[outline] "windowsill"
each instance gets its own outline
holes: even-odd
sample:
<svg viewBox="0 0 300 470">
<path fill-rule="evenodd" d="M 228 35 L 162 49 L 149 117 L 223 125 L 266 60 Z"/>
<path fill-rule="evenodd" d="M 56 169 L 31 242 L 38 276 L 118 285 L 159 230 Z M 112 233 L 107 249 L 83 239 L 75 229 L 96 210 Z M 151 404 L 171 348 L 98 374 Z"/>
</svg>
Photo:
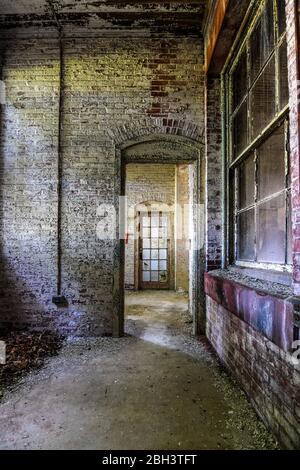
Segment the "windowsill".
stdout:
<svg viewBox="0 0 300 470">
<path fill-rule="evenodd" d="M 232 281 L 254 290 L 260 292 L 284 299 L 292 297 L 293 293 L 291 286 L 291 277 L 285 273 L 280 273 L 249 268 L 244 268 L 235 266 L 231 266 L 226 269 L 211 271 L 209 274 L 216 277 Z"/>
</svg>

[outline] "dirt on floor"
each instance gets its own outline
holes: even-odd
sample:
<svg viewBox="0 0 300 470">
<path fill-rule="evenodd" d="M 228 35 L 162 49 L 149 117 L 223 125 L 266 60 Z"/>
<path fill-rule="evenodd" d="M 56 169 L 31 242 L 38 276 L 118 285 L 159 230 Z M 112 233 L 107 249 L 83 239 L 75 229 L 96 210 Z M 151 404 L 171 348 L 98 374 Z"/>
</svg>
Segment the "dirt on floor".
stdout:
<svg viewBox="0 0 300 470">
<path fill-rule="evenodd" d="M 41 370 L 31 371 L 18 389 L 5 395 L 0 408 L 0 449 L 129 449 L 163 450 L 242 449 L 278 449 L 276 442 L 255 413 L 244 394 L 221 367 L 205 338 L 194 338 L 191 334 L 191 319 L 187 310 L 187 297 L 172 292 L 142 292 L 128 294 L 126 300 L 126 337 L 118 339 L 110 338 L 79 339 L 66 342 L 57 356 L 46 360 Z"/>
<path fill-rule="evenodd" d="M 26 374 L 31 371 L 42 367 L 46 358 L 56 355 L 62 346 L 63 338 L 60 336 L 51 332 L 41 332 L 16 331 L 14 332 L 2 332 L 0 335 L 0 341 L 4 341 L 6 348 L 6 356 L 5 364 L 0 364 L 0 400 L 5 391 L 7 391 L 18 384 L 22 378 L 25 378 Z"/>
</svg>

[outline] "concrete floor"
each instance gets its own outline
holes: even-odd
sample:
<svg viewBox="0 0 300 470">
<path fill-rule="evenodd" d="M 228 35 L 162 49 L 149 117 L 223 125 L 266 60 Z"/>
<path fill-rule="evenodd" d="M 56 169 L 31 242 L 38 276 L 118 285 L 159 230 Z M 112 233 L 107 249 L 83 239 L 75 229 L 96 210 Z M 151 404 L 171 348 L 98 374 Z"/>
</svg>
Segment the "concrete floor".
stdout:
<svg viewBox="0 0 300 470">
<path fill-rule="evenodd" d="M 274 449 L 277 445 L 257 417 L 241 391 L 220 368 L 216 359 L 210 352 L 205 340 L 197 340 L 190 335 L 191 324 L 187 311 L 187 301 L 185 296 L 170 292 L 142 292 L 128 294 L 126 300 L 126 319 L 127 336 L 121 339 L 104 338 L 74 341 L 66 344 L 58 357 L 49 359 L 43 369 L 27 376 L 20 387 L 6 396 L 0 407 L 0 449 L 168 449 L 188 450 L 203 449 Z"/>
</svg>

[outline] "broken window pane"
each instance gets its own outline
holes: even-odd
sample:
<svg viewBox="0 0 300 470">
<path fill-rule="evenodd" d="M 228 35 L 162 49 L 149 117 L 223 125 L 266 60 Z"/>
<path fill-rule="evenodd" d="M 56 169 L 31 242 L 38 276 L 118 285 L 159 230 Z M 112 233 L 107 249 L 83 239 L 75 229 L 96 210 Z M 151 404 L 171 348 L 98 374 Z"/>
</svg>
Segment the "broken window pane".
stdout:
<svg viewBox="0 0 300 470">
<path fill-rule="evenodd" d="M 252 138 L 257 137 L 262 130 L 268 125 L 275 115 L 276 108 L 275 105 L 275 86 L 276 82 L 275 75 L 275 57 L 273 57 L 260 76 L 255 84 L 251 93 L 251 114 L 252 134 Z"/>
<path fill-rule="evenodd" d="M 247 100 L 241 106 L 239 110 L 234 118 L 232 123 L 233 129 L 233 147 L 234 159 L 247 147 L 248 141 L 248 119 Z"/>
<path fill-rule="evenodd" d="M 247 91 L 247 53 L 245 49 L 240 57 L 239 61 L 232 75 L 232 90 L 233 94 L 232 98 L 233 102 L 233 107 L 232 111 L 240 104 L 245 95 Z"/>
<path fill-rule="evenodd" d="M 258 206 L 258 244 L 257 248 L 258 260 L 260 262 L 266 262 L 284 264 L 285 262 L 285 251 L 286 229 L 285 193 L 280 195 Z"/>
<path fill-rule="evenodd" d="M 255 169 L 254 158 L 252 154 L 249 158 L 243 162 L 239 168 L 239 208 L 242 209 L 254 203 L 255 185 Z"/>
<path fill-rule="evenodd" d="M 286 28 L 286 21 L 285 4 L 285 0 L 277 0 L 277 8 L 278 26 L 279 36 L 280 36 L 285 32 Z"/>
<path fill-rule="evenodd" d="M 251 78 L 252 84 L 269 57 L 274 48 L 274 23 L 273 4 L 273 0 L 269 0 L 266 2 L 266 6 L 261 16 L 252 33 L 250 40 L 250 46 L 251 68 L 250 72 Z"/>
<path fill-rule="evenodd" d="M 282 124 L 267 140 L 265 143 L 258 148 L 258 195 L 260 200 L 277 192 L 285 188 L 285 136 L 284 125 Z"/>
<path fill-rule="evenodd" d="M 246 261 L 254 261 L 255 257 L 255 225 L 254 208 L 249 210 L 241 213 L 238 217 L 238 259 Z"/>
<path fill-rule="evenodd" d="M 280 72 L 279 83 L 280 88 L 279 92 L 280 100 L 280 109 L 282 109 L 288 104 L 289 100 L 288 78 L 287 57 L 287 47 L 286 38 L 281 45 L 279 49 L 279 68 Z"/>
</svg>

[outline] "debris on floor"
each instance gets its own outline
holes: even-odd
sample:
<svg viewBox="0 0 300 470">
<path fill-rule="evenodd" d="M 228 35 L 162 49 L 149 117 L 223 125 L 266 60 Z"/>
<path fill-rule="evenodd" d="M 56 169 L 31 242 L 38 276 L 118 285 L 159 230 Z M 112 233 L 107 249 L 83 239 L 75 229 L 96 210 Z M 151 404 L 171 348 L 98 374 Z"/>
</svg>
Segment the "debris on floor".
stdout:
<svg viewBox="0 0 300 470">
<path fill-rule="evenodd" d="M 6 363 L 0 366 L 0 400 L 6 389 L 15 385 L 22 376 L 25 373 L 42 366 L 47 357 L 51 357 L 57 354 L 61 347 L 63 342 L 63 338 L 56 334 L 49 332 L 31 332 L 23 331 L 21 332 L 12 332 L 0 335 L 0 340 L 5 342 L 6 348 Z"/>
</svg>

